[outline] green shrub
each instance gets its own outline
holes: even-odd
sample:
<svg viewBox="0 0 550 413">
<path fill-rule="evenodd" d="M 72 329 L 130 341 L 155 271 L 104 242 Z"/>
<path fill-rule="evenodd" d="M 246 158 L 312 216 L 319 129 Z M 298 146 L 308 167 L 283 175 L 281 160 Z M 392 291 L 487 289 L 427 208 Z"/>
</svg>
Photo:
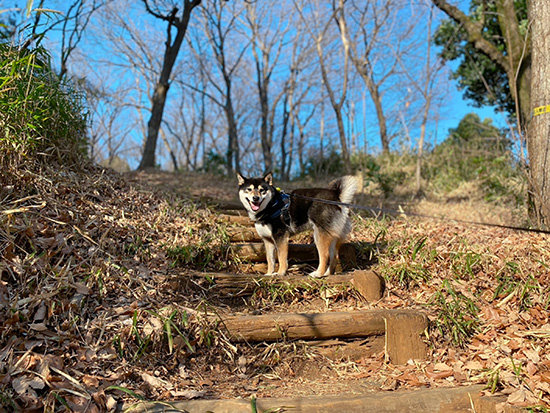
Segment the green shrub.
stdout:
<svg viewBox="0 0 550 413">
<path fill-rule="evenodd" d="M 53 153 L 64 159 L 82 156 L 86 151 L 86 137 L 87 117 L 85 112 L 83 94 L 71 87 L 71 85 L 60 81 L 52 69 L 50 63 L 50 56 L 44 48 L 38 47 L 32 50 L 19 50 L 6 43 L 0 43 L 0 150 L 15 158 L 31 157 L 38 154 Z"/>
<path fill-rule="evenodd" d="M 323 155 L 316 153 L 308 157 L 306 161 L 305 169 L 302 174 L 302 177 L 305 176 L 316 178 L 321 177 L 335 176 L 343 174 L 345 169 L 343 159 L 341 155 L 334 147 L 331 147 L 326 149 Z"/>
<path fill-rule="evenodd" d="M 428 153 L 423 163 L 422 176 L 427 179 L 431 188 L 438 192 L 448 193 L 458 188 L 466 182 L 476 182 L 486 201 L 494 201 L 506 198 L 518 205 L 523 202 L 524 184 L 525 178 L 521 169 L 513 160 L 510 150 L 511 142 L 506 137 L 504 132 L 493 126 L 489 118 L 482 121 L 476 114 L 467 114 L 455 129 L 451 129 L 448 138 Z"/>
<path fill-rule="evenodd" d="M 202 171 L 210 173 L 217 175 L 225 175 L 227 168 L 227 162 L 225 158 L 221 155 L 211 149 L 208 153 L 205 162 L 204 166 L 202 167 Z"/>
<path fill-rule="evenodd" d="M 351 159 L 352 169 L 362 171 L 364 182 L 366 185 L 370 182 L 377 184 L 385 196 L 387 196 L 392 193 L 397 185 L 407 182 L 411 177 L 407 170 L 407 163 L 397 162 L 396 157 L 402 161 L 405 156 L 407 162 L 409 157 L 410 156 L 393 153 L 382 154 L 376 157 L 372 155 L 362 152 L 357 152 L 352 155 Z"/>
</svg>

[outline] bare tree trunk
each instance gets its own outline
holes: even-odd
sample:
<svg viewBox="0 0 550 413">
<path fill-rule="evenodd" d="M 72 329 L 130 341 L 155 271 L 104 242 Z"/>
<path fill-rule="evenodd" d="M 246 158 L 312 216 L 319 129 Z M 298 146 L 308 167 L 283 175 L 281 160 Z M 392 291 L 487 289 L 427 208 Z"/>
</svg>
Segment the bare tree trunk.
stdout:
<svg viewBox="0 0 550 413">
<path fill-rule="evenodd" d="M 288 129 L 288 125 L 290 117 L 290 112 L 288 108 L 289 93 L 291 93 L 290 91 L 285 94 L 283 105 L 283 126 L 282 128 L 280 145 L 281 151 L 281 173 L 280 171 L 282 181 L 287 181 L 288 177 L 286 176 L 287 158 L 288 154 L 286 144 L 286 138 Z M 289 98 L 292 100 L 292 97 Z"/>
<path fill-rule="evenodd" d="M 165 146 L 169 153 L 173 166 L 174 172 L 177 172 L 179 169 L 179 164 L 178 166 L 177 158 L 168 141 L 166 137 L 166 135 L 162 129 L 161 128 L 159 132 L 160 134 L 162 139 Z"/>
<path fill-rule="evenodd" d="M 337 127 L 341 145 L 342 157 L 344 164 L 344 168 L 346 172 L 351 172 L 350 160 L 350 156 L 348 148 L 342 113 L 342 108 L 346 98 L 348 74 L 348 66 L 349 48 L 345 44 L 344 51 L 345 68 L 342 75 L 344 78 L 342 88 L 342 96 L 337 100 L 333 89 L 331 86 L 327 71 L 322 45 L 323 35 L 320 35 L 316 40 L 316 45 L 323 82 L 337 120 Z"/>
<path fill-rule="evenodd" d="M 345 0 L 339 0 L 338 7 L 335 11 L 335 17 L 340 33 L 342 43 L 357 71 L 363 80 L 368 90 L 375 108 L 378 123 L 380 139 L 383 151 L 385 153 L 389 152 L 390 146 L 390 138 L 388 135 L 388 128 L 382 100 L 381 86 L 385 80 L 389 78 L 394 72 L 394 67 L 392 66 L 383 73 L 379 82 L 375 81 L 375 71 L 371 62 L 377 58 L 372 56 L 374 44 L 380 41 L 378 39 L 381 29 L 389 18 L 395 6 L 392 2 L 388 2 L 371 6 L 377 11 L 374 13 L 378 18 L 373 22 L 373 26 L 369 31 L 361 30 L 362 35 L 361 40 L 357 40 L 357 34 L 353 39 L 348 27 L 346 19 Z M 364 5 L 359 23 L 354 25 L 361 27 L 366 20 L 368 6 Z M 364 48 L 363 52 L 359 53 L 358 44 L 363 44 Z M 397 39 L 391 39 L 399 43 L 401 40 Z"/>
<path fill-rule="evenodd" d="M 240 171 L 240 157 L 238 141 L 238 134 L 236 121 L 231 96 L 231 79 L 226 79 L 227 90 L 226 95 L 226 101 L 224 107 L 228 124 L 228 143 L 226 156 L 228 173 L 230 174 L 235 171 L 233 170 Z"/>
<path fill-rule="evenodd" d="M 284 173 L 287 181 L 290 180 L 290 176 L 292 168 L 293 162 L 294 151 L 295 131 L 295 117 L 292 112 L 290 115 L 289 137 L 288 148 L 288 160 L 285 172 Z"/>
<path fill-rule="evenodd" d="M 201 73 L 205 75 L 218 93 L 218 98 L 206 92 L 205 86 L 200 90 L 195 89 L 222 108 L 226 117 L 227 127 L 227 144 L 225 156 L 227 173 L 231 175 L 235 171 L 240 171 L 240 157 L 238 129 L 232 90 L 234 75 L 249 44 L 241 45 L 237 52 L 231 43 L 231 33 L 235 31 L 234 25 L 237 19 L 234 9 L 227 22 L 223 17 L 226 9 L 224 1 L 213 2 L 212 7 L 203 7 L 202 12 L 205 28 L 209 43 L 215 58 L 214 60 L 223 80 L 223 84 L 219 83 L 218 78 L 214 76 L 208 65 L 204 63 L 202 54 L 194 49 L 201 66 Z M 233 61 L 232 56 L 233 51 L 237 53 L 237 58 Z M 228 50 L 232 51 L 228 58 Z"/>
<path fill-rule="evenodd" d="M 370 75 L 365 73 L 364 76 L 361 72 L 361 74 L 369 90 L 376 112 L 378 122 L 380 139 L 382 147 L 383 152 L 389 153 L 390 146 L 390 141 L 388 136 L 387 127 L 387 123 L 383 108 L 381 95 L 379 89 L 378 85 L 374 82 Z"/>
<path fill-rule="evenodd" d="M 416 165 L 415 180 L 416 180 L 415 187 L 415 191 L 417 196 L 421 195 L 422 191 L 421 178 L 422 163 L 423 155 L 423 151 L 425 139 L 427 122 L 429 113 L 430 105 L 430 100 L 429 98 L 425 103 L 423 115 L 421 125 L 420 132 L 420 136 L 418 142 Z"/>
<path fill-rule="evenodd" d="M 184 0 L 184 10 L 180 19 L 176 15 L 178 11 L 177 6 L 173 8 L 169 15 L 162 15 L 152 10 L 149 6 L 147 0 L 143 0 L 148 12 L 156 17 L 168 21 L 167 38 L 162 67 L 159 79 L 155 87 L 152 102 L 151 116 L 148 122 L 147 135 L 143 151 L 142 159 L 138 168 L 140 170 L 155 167 L 155 154 L 159 131 L 162 120 L 169 84 L 170 76 L 188 26 L 192 10 L 200 4 L 202 0 Z M 171 33 L 172 27 L 176 27 L 176 36 L 173 43 Z"/>
<path fill-rule="evenodd" d="M 535 218 L 540 226 L 548 228 L 550 224 L 550 52 L 550 6 L 549 0 L 529 0 L 529 14 L 532 31 L 532 75 L 531 92 L 532 112 L 533 116 L 528 126 L 527 147 L 528 151 L 533 205 Z"/>
<path fill-rule="evenodd" d="M 430 88 L 432 84 L 435 73 L 431 66 L 431 42 L 432 34 L 431 30 L 433 18 L 433 8 L 431 8 L 429 14 L 429 18 L 427 26 L 427 46 L 425 72 L 425 81 L 423 87 L 422 94 L 424 98 L 424 109 L 422 117 L 420 133 L 418 144 L 416 166 L 416 189 L 415 187 L 416 196 L 420 196 L 422 191 L 421 180 L 421 175 L 423 152 L 427 124 L 431 105 L 432 95 Z"/>
</svg>

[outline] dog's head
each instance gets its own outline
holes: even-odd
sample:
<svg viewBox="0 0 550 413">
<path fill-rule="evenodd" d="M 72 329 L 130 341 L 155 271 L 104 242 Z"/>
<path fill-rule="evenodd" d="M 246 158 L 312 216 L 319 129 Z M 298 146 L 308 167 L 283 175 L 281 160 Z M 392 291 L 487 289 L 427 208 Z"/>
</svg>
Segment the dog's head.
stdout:
<svg viewBox="0 0 550 413">
<path fill-rule="evenodd" d="M 265 209 L 273 197 L 272 174 L 268 172 L 264 177 L 258 178 L 246 178 L 238 172 L 237 174 L 239 189 L 239 197 L 243 205 L 248 212 L 253 215 L 258 213 Z"/>
</svg>

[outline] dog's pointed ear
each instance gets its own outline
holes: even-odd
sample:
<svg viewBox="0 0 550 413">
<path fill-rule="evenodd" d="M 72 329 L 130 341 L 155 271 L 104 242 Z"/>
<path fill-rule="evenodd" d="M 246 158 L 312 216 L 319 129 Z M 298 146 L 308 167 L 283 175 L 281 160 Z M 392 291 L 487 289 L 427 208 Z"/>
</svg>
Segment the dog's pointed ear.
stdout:
<svg viewBox="0 0 550 413">
<path fill-rule="evenodd" d="M 237 172 L 237 177 L 239 186 L 244 184 L 245 180 L 245 179 L 242 175 L 241 173 Z"/>
<path fill-rule="evenodd" d="M 273 182 L 273 177 L 271 172 L 269 172 L 265 174 L 263 179 L 271 186 Z"/>
</svg>

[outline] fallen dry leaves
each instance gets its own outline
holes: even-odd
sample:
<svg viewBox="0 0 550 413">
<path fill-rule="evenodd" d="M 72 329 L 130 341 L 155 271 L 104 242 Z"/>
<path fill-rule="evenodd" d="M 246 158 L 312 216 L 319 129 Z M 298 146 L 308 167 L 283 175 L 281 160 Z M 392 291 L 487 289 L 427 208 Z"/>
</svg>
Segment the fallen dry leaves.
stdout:
<svg viewBox="0 0 550 413">
<path fill-rule="evenodd" d="M 377 390 L 487 384 L 487 394 L 505 395 L 509 404 L 521 406 L 550 406 L 549 243 L 545 235 L 461 225 L 439 221 L 399 220 L 383 222 L 358 218 L 353 240 L 367 242 L 383 238 L 376 268 L 389 277 L 386 297 L 375 306 L 389 308 L 412 307 L 427 312 L 434 326 L 441 315 L 432 300 L 446 282 L 449 288 L 443 297 L 452 300 L 449 290 L 478 306 L 475 334 L 457 345 L 444 331 L 434 327 L 427 333 L 432 352 L 429 360 L 398 366 L 387 364 L 380 353 L 366 358 L 329 360 L 302 342 L 250 346 L 230 343 L 208 316 L 233 311 L 255 312 L 304 310 L 317 311 L 370 307 L 351 293 L 320 297 L 307 292 L 284 301 L 260 297 L 255 303 L 211 294 L 206 283 L 196 283 L 185 275 L 186 268 L 231 270 L 234 264 L 215 213 L 180 199 L 168 199 L 110 172 L 88 165 L 77 171 L 56 164 L 14 171 L 0 177 L 0 400 L 7 408 L 35 410 L 113 411 L 124 402 L 142 398 L 164 400 L 219 397 L 288 395 L 316 391 L 329 394 L 369 383 Z M 180 184 L 180 192 L 197 196 L 226 197 L 232 190 L 229 184 L 218 190 L 210 179 L 189 178 Z M 153 174 L 156 184 L 170 191 L 171 174 Z M 392 276 L 394 268 L 404 269 L 401 280 Z"/>
</svg>

